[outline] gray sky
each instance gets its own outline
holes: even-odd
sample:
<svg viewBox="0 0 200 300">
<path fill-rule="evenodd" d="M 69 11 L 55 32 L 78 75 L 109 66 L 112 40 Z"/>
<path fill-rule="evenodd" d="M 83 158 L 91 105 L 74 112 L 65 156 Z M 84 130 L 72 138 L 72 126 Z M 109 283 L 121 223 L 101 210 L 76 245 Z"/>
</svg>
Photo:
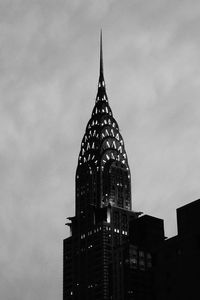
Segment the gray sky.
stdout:
<svg viewBox="0 0 200 300">
<path fill-rule="evenodd" d="M 200 141 L 199 137 L 200 121 L 200 0 L 131 0 L 127 1 L 113 0 L 70 0 L 0 0 L 0 205 L 0 234 L 1 238 L 0 257 L 0 300 L 49 300 L 62 299 L 62 239 L 67 236 L 68 232 L 64 225 L 66 216 L 74 216 L 74 177 L 81 140 L 95 101 L 99 67 L 99 31 L 103 26 L 104 62 L 105 77 L 109 101 L 124 138 L 132 176 L 133 209 L 165 219 L 166 236 L 176 235 L 175 209 L 198 198 L 200 194 L 199 176 L 200 170 Z"/>
</svg>

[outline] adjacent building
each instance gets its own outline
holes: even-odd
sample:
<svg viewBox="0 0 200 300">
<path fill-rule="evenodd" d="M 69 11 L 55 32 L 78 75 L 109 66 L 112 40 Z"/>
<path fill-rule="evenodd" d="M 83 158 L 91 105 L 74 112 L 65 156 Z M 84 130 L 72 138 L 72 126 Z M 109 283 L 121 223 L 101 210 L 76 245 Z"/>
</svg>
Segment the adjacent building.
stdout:
<svg viewBox="0 0 200 300">
<path fill-rule="evenodd" d="M 167 300 L 168 299 L 172 300 L 179 299 L 200 299 L 200 289 L 199 285 L 200 281 L 200 199 L 197 200 L 177 209 L 177 219 L 178 235 L 168 239 L 157 250 L 155 269 L 155 285 L 154 289 L 156 290 L 157 299 Z"/>
</svg>

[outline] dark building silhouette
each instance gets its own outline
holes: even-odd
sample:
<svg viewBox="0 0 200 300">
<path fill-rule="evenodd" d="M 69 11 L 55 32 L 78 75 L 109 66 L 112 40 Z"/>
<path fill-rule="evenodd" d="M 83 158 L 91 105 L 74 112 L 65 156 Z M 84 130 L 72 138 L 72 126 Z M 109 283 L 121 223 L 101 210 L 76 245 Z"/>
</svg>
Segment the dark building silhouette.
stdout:
<svg viewBox="0 0 200 300">
<path fill-rule="evenodd" d="M 173 276 L 183 276 L 182 270 L 179 269 L 179 263 L 177 258 L 181 257 L 181 264 L 184 263 L 186 252 L 194 256 L 193 250 L 189 251 L 189 244 L 194 243 L 194 228 L 198 227 L 199 205 L 198 201 L 198 213 L 196 213 L 196 221 L 193 220 L 193 209 L 182 207 L 178 211 L 179 236 L 165 241 L 163 220 L 133 211 L 131 207 L 131 176 L 123 139 L 120 133 L 118 125 L 111 110 L 106 92 L 103 69 L 102 34 L 100 41 L 100 71 L 96 101 L 82 141 L 76 173 L 76 205 L 75 216 L 68 218 L 68 225 L 71 231 L 71 236 L 64 240 L 63 263 L 64 270 L 63 283 L 63 300 L 125 300 L 186 299 L 178 297 L 178 286 L 172 290 Z M 192 271 L 190 258 L 187 267 L 188 272 Z M 199 248 L 199 233 L 198 229 L 195 235 L 198 236 L 197 243 Z M 184 224 L 191 219 L 189 227 Z M 174 298 L 167 297 L 173 293 Z M 168 262 L 164 257 L 169 256 Z"/>
<path fill-rule="evenodd" d="M 157 249 L 157 252 L 155 268 L 155 288 L 157 295 L 157 299 L 161 299 L 165 300 L 168 299 L 172 300 L 179 299 L 200 299 L 200 286 L 199 288 L 200 280 L 200 199 L 195 201 L 177 209 L 177 215 L 178 235 L 168 239 Z"/>
</svg>

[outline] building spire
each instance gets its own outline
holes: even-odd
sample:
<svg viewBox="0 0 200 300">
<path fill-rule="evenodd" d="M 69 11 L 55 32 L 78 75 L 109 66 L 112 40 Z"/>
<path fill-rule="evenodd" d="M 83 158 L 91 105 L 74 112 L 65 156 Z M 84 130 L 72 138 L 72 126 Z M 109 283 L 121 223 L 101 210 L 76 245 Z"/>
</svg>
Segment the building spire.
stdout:
<svg viewBox="0 0 200 300">
<path fill-rule="evenodd" d="M 102 37 L 102 30 L 101 28 L 100 35 L 100 77 L 104 78 L 102 77 L 104 77 L 103 72 L 103 52 Z"/>
<path fill-rule="evenodd" d="M 103 65 L 103 49 L 102 34 L 102 30 L 101 28 L 100 35 L 100 68 L 99 75 L 98 90 L 97 94 L 96 101 L 103 100 L 104 100 L 108 101 L 106 93 L 105 82 L 104 78 Z"/>
</svg>

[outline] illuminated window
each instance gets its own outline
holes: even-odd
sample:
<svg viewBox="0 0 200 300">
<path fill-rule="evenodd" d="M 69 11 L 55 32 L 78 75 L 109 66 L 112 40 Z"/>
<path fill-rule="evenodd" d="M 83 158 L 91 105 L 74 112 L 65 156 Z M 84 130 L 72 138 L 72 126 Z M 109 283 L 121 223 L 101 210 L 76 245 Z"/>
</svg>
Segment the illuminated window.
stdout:
<svg viewBox="0 0 200 300">
<path fill-rule="evenodd" d="M 117 149 L 115 141 L 113 141 L 113 146 L 116 150 L 116 147 Z"/>
<path fill-rule="evenodd" d="M 106 141 L 107 146 L 110 148 L 110 145 L 108 141 Z"/>
<path fill-rule="evenodd" d="M 111 153 L 111 158 L 114 159 L 115 159 L 114 155 L 115 154 Z"/>
<path fill-rule="evenodd" d="M 137 264 L 137 259 L 135 258 L 131 258 L 130 261 L 131 264 Z"/>
</svg>

